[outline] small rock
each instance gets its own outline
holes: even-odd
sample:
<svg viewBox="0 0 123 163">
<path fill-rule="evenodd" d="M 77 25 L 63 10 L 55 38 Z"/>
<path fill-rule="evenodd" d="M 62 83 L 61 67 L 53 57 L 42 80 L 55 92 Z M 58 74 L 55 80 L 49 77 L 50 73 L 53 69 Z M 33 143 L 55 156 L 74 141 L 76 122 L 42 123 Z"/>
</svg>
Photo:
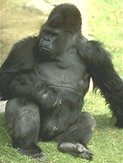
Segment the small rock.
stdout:
<svg viewBox="0 0 123 163">
<path fill-rule="evenodd" d="M 0 101 L 0 112 L 5 112 L 5 109 L 6 101 Z"/>
<path fill-rule="evenodd" d="M 54 6 L 49 3 L 42 0 L 29 0 L 29 2 L 28 0 L 24 6 L 24 8 L 31 10 L 40 10 L 43 14 L 44 15 L 48 15 L 53 8 Z"/>
</svg>

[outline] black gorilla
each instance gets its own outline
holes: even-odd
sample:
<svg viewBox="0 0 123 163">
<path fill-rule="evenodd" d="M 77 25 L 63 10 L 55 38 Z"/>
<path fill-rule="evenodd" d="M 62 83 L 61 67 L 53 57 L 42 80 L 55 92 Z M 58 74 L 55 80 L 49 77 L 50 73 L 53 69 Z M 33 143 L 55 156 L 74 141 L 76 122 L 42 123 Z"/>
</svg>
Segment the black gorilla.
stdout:
<svg viewBox="0 0 123 163">
<path fill-rule="evenodd" d="M 15 44 L 6 60 L 0 70 L 0 84 L 1 100 L 8 100 L 6 107 L 5 115 L 9 129 L 10 129 L 12 138 L 12 144 L 14 148 L 18 148 L 21 152 L 34 157 L 42 157 L 43 155 L 41 149 L 36 144 L 39 139 L 46 140 L 54 140 L 59 143 L 58 149 L 63 152 L 67 152 L 73 155 L 92 160 L 92 153 L 87 148 L 87 144 L 95 127 L 95 121 L 89 113 L 81 112 L 85 94 L 88 90 L 90 78 L 91 76 L 95 86 L 99 88 L 106 100 L 110 105 L 110 107 L 117 121 L 115 126 L 123 127 L 123 83 L 122 81 L 114 69 L 113 65 L 108 54 L 97 41 L 87 41 L 81 33 L 81 16 L 79 11 L 73 4 L 63 4 L 55 7 L 49 16 L 47 21 L 42 27 L 38 37 L 29 37 Z"/>
</svg>

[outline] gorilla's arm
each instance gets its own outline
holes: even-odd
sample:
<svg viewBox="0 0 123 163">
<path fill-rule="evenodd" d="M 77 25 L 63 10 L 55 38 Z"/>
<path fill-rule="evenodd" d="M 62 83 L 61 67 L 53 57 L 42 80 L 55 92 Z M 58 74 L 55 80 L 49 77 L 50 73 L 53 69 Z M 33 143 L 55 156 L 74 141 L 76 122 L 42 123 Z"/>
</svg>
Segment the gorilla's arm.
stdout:
<svg viewBox="0 0 123 163">
<path fill-rule="evenodd" d="M 94 83 L 101 91 L 106 100 L 110 105 L 110 107 L 113 112 L 113 113 L 117 120 L 116 125 L 116 126 L 121 127 L 123 127 L 123 82 L 115 70 L 110 57 L 109 53 L 103 48 L 99 42 L 95 41 L 89 41 L 81 40 L 81 44 L 80 41 L 78 45 L 79 47 L 79 52 L 83 59 L 84 59 L 88 69 L 88 71 L 94 82 Z"/>
<path fill-rule="evenodd" d="M 40 57 L 40 63 L 37 57 L 36 51 L 32 51 L 35 49 L 34 47 L 37 42 L 37 38 L 36 37 L 34 38 L 30 37 L 26 39 L 21 41 L 20 41 L 14 45 L 8 57 L 3 64 L 0 69 L 0 95 L 1 100 L 6 100 L 17 97 L 21 97 L 26 98 L 44 106 L 44 105 L 48 107 L 52 105 L 57 101 L 57 97 L 52 90 L 48 88 L 48 86 L 41 78 L 41 72 L 39 75 L 38 71 L 35 71 L 36 67 L 37 69 L 38 64 L 41 64 L 41 59 L 45 59 Z M 52 100 L 52 104 L 51 103 Z"/>
<path fill-rule="evenodd" d="M 32 89 L 30 88 L 34 88 L 33 83 L 32 84 L 29 80 L 31 77 L 33 73 L 33 71 L 23 71 L 19 70 L 18 72 L 10 71 L 12 72 L 6 71 L 1 71 L 0 74 L 0 88 L 1 96 L 1 100 L 6 100 L 17 97 L 28 97 L 28 99 L 31 95 L 32 94 L 30 93 L 34 94 L 34 92 L 32 93 Z"/>
<path fill-rule="evenodd" d="M 3 99 L 6 99 L 12 96 L 13 96 L 12 93 L 13 89 L 12 91 L 11 85 L 15 83 L 13 82 L 16 81 L 16 77 L 17 78 L 21 75 L 19 74 L 24 74 L 24 76 L 26 76 L 31 73 L 32 73 L 33 69 L 34 66 L 36 62 L 35 58 L 33 54 L 32 48 L 34 45 L 36 41 L 36 39 L 30 37 L 24 40 L 20 41 L 14 45 L 12 49 L 9 54 L 9 55 L 3 64 L 0 69 L 0 92 Z M 14 95 L 14 92 L 13 93 Z"/>
<path fill-rule="evenodd" d="M 52 107 L 53 106 L 59 105 L 59 100 L 57 96 L 57 92 L 50 88 L 48 82 L 46 82 L 43 80 L 42 79 L 41 73 L 37 71 L 33 71 L 33 72 L 26 74 L 23 73 L 16 77 L 16 81 L 15 79 L 11 84 L 11 89 L 12 93 L 11 95 L 18 97 L 23 97 L 34 102 L 35 103 L 39 105 L 43 108 L 48 109 Z"/>
</svg>

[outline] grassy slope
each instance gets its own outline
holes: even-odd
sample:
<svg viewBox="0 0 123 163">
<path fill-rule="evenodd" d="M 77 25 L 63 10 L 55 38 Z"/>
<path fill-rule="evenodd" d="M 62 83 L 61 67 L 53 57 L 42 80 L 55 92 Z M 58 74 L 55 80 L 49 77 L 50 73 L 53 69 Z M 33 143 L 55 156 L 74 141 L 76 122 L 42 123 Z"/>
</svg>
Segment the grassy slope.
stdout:
<svg viewBox="0 0 123 163">
<path fill-rule="evenodd" d="M 93 163 L 123 163 L 123 130 L 119 130 L 115 128 L 113 124 L 115 122 L 111 119 L 111 115 L 107 105 L 106 106 L 104 100 L 99 93 L 95 94 L 89 92 L 85 99 L 85 109 L 93 114 L 97 121 L 97 127 L 94 135 L 92 139 L 89 144 L 89 147 L 93 152 L 95 156 L 94 157 Z M 122 27 L 123 25 L 123 15 L 122 11 L 123 9 L 123 0 L 91 0 L 89 8 L 90 8 L 89 15 L 91 15 L 90 20 L 90 24 L 89 30 L 90 28 L 92 34 L 98 39 L 102 41 L 109 51 L 111 51 L 113 57 L 113 61 L 115 65 L 117 71 L 123 76 L 123 54 L 122 56 L 123 49 L 122 44 L 123 46 L 123 39 L 122 41 L 123 33 Z M 35 160 L 32 160 L 20 154 L 15 150 L 10 147 L 11 141 L 9 137 L 5 128 L 4 117 L 2 113 L 0 116 L 0 163 L 28 163 L 39 162 Z M 44 144 L 39 143 L 45 153 L 47 157 L 48 163 L 74 163 L 87 162 L 89 161 L 78 159 L 80 158 L 74 158 L 66 154 L 63 154 L 57 151 L 57 146 L 53 143 L 42 143 Z"/>
</svg>

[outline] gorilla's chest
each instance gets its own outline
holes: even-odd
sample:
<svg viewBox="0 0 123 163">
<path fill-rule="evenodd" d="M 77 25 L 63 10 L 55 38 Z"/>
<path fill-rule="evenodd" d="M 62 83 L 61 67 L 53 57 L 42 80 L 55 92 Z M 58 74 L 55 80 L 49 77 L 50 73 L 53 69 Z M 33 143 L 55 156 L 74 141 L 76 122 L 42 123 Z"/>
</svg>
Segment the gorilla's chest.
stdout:
<svg viewBox="0 0 123 163">
<path fill-rule="evenodd" d="M 72 54 L 62 56 L 62 57 L 55 61 L 42 63 L 39 68 L 40 70 L 42 79 L 48 83 L 52 85 L 65 86 L 67 87 L 68 86 L 76 88 L 80 86 L 80 87 L 84 85 L 85 87 L 85 82 L 88 86 L 88 76 L 85 65 L 84 64 L 81 59 L 77 54 L 73 53 L 70 53 Z"/>
</svg>

